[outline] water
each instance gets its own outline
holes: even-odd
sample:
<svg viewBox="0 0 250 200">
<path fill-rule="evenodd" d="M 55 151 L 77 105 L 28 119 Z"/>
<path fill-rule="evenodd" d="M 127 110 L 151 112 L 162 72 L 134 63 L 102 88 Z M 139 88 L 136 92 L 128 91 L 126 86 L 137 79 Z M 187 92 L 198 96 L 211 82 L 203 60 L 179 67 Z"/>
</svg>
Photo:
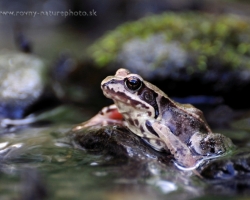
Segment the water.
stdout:
<svg viewBox="0 0 250 200">
<path fill-rule="evenodd" d="M 161 165 L 155 160 L 131 160 L 119 162 L 115 161 L 117 158 L 96 153 L 91 153 L 81 149 L 75 149 L 67 136 L 68 131 L 74 126 L 73 124 L 57 123 L 46 126 L 27 127 L 14 133 L 4 134 L 0 139 L 0 199 L 7 199 L 99 199 L 133 199 L 138 200 L 143 199 L 147 200 L 152 199 L 213 199 L 215 194 L 217 200 L 222 199 L 229 194 L 231 199 L 238 199 L 242 197 L 242 194 L 230 191 L 230 188 L 223 188 L 224 182 L 209 181 L 202 178 L 190 171 L 182 171 L 175 167 L 174 163 L 170 166 Z M 246 133 L 244 140 L 249 137 Z M 244 198 L 248 194 L 243 194 Z"/>
<path fill-rule="evenodd" d="M 131 169 L 131 174 L 129 174 L 131 163 L 127 163 L 116 166 L 108 163 L 109 157 L 96 154 L 91 154 L 79 149 L 74 149 L 69 142 L 65 135 L 72 126 L 65 127 L 55 126 L 57 127 L 31 128 L 22 131 L 17 134 L 6 135 L 0 138 L 1 167 L 0 192 L 1 199 L 18 199 L 21 197 L 26 200 L 28 194 L 33 192 L 39 193 L 42 189 L 41 196 L 46 195 L 46 199 L 140 199 L 161 199 L 166 194 L 174 193 L 179 189 L 177 185 L 167 180 L 160 180 L 159 173 L 152 163 L 151 168 L 149 163 L 144 166 L 152 170 L 151 174 L 138 174 Z M 31 189 L 27 190 L 28 185 Z M 132 176 L 136 173 L 136 177 Z"/>
</svg>

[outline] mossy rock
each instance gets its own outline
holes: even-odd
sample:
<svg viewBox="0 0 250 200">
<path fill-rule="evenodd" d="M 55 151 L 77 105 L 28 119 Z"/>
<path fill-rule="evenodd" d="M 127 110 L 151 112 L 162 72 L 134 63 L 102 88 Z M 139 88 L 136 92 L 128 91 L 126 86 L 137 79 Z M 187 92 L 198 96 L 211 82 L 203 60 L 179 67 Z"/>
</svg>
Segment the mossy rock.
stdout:
<svg viewBox="0 0 250 200">
<path fill-rule="evenodd" d="M 241 68 L 250 68 L 250 60 L 248 57 L 250 54 L 250 31 L 249 20 L 233 15 L 222 15 L 218 16 L 206 14 L 188 13 L 181 14 L 179 13 L 167 13 L 165 14 L 146 17 L 138 21 L 125 23 L 114 30 L 106 34 L 90 47 L 89 51 L 96 65 L 100 67 L 106 66 L 116 61 L 119 54 L 127 42 L 136 39 L 146 40 L 151 37 L 156 35 L 160 35 L 164 36 L 165 43 L 177 42 L 185 52 L 193 56 L 192 61 L 188 59 L 185 64 L 186 64 L 187 72 L 192 73 L 196 71 L 203 71 L 211 67 L 227 67 L 230 69 Z M 153 65 L 153 68 L 161 67 L 161 63 L 157 63 Z M 168 59 L 167 54 L 165 59 Z"/>
<path fill-rule="evenodd" d="M 88 49 L 89 55 L 92 59 L 97 67 L 106 67 L 114 71 L 118 68 L 127 68 L 133 73 L 137 73 L 147 80 L 155 84 L 169 95 L 174 96 L 203 95 L 222 96 L 225 101 L 228 105 L 244 107 L 248 106 L 249 99 L 245 99 L 245 92 L 249 90 L 250 82 L 250 19 L 241 17 L 234 15 L 215 15 L 200 13 L 193 13 L 168 13 L 146 17 L 134 22 L 129 22 L 119 26 L 114 30 L 109 32 L 97 41 Z M 236 95 L 239 98 L 231 98 Z M 240 105 L 237 99 L 241 99 Z"/>
</svg>

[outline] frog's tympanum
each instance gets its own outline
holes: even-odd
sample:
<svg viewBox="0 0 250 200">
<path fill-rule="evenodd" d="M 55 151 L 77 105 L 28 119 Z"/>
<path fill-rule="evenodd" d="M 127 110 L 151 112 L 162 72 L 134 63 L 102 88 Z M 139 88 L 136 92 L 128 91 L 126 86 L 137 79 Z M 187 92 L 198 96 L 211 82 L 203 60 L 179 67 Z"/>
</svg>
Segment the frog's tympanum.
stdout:
<svg viewBox="0 0 250 200">
<path fill-rule="evenodd" d="M 213 133 L 203 117 L 203 113 L 198 109 L 189 104 L 180 104 L 172 100 L 163 92 L 158 88 L 145 80 L 139 75 L 130 73 L 127 69 L 119 69 L 114 76 L 109 76 L 102 81 L 101 87 L 105 96 L 113 100 L 115 104 L 110 107 L 106 107 L 103 111 L 109 111 L 117 116 L 116 107 L 123 118 L 123 122 L 125 126 L 145 141 L 153 148 L 158 151 L 167 150 L 174 156 L 175 162 L 179 167 L 188 168 L 196 168 L 203 160 L 221 155 L 230 149 L 233 145 L 230 139 L 218 133 Z"/>
</svg>

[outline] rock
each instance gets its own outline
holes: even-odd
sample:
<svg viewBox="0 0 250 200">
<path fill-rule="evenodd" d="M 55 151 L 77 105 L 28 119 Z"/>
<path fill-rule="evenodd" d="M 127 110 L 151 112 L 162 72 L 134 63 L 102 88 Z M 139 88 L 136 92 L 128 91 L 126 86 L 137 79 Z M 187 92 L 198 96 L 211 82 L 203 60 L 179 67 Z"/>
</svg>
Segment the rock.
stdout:
<svg viewBox="0 0 250 200">
<path fill-rule="evenodd" d="M 109 164 L 113 165 L 124 164 L 130 162 L 131 164 L 131 159 L 137 163 L 137 167 L 146 162 L 150 163 L 154 162 L 156 166 L 167 171 L 170 170 L 177 169 L 172 162 L 173 157 L 166 152 L 158 152 L 153 149 L 140 138 L 121 125 L 115 126 L 94 126 L 86 128 L 81 125 L 78 125 L 71 130 L 68 135 L 74 147 L 88 152 L 89 153 L 105 156 L 103 164 Z M 218 185 L 225 191 L 233 185 L 237 187 L 242 184 L 249 190 L 250 166 L 250 156 L 248 148 L 239 148 L 230 152 L 225 156 L 223 156 L 206 161 L 195 170 L 195 174 L 199 173 L 199 176 L 204 178 L 208 181 L 212 181 L 215 186 Z M 177 175 L 180 171 L 176 171 Z M 237 191 L 236 188 L 233 192 Z"/>
<path fill-rule="evenodd" d="M 43 61 L 37 57 L 29 54 L 13 52 L 9 52 L 5 51 L 0 53 L 0 119 L 3 118 L 19 119 L 24 117 L 26 110 L 41 98 L 45 87 L 44 73 L 45 67 Z"/>
<path fill-rule="evenodd" d="M 233 180 L 238 179 L 236 180 L 246 179 L 250 180 L 250 154 L 249 150 L 245 149 L 240 149 L 237 151 L 233 153 L 230 157 L 222 158 L 218 160 L 215 160 L 203 167 L 201 174 L 204 177 L 211 180 Z"/>
<path fill-rule="evenodd" d="M 140 161 L 145 160 L 159 160 L 165 163 L 169 163 L 171 156 L 166 152 L 158 152 L 148 146 L 142 139 L 131 132 L 123 126 L 105 126 L 101 127 L 95 126 L 87 128 L 81 128 L 77 127 L 73 128 L 71 132 L 69 132 L 69 136 L 71 140 L 75 147 L 86 150 L 89 152 L 96 153 L 113 156 L 117 159 L 118 157 L 125 161 L 129 158 Z"/>
<path fill-rule="evenodd" d="M 130 70 L 131 72 L 140 74 L 146 79 L 164 90 L 168 95 L 173 96 L 182 97 L 193 95 L 222 96 L 226 104 L 235 107 L 249 107 L 250 98 L 245 95 L 250 87 L 250 58 L 249 60 L 250 47 L 249 43 L 250 37 L 249 19 L 233 15 L 221 15 L 217 16 L 213 15 L 196 13 L 167 13 L 165 14 L 146 17 L 134 22 L 126 23 L 105 35 L 90 47 L 89 51 L 93 60 L 97 67 L 108 67 L 115 70 L 122 67 Z"/>
<path fill-rule="evenodd" d="M 158 152 L 154 150 L 146 144 L 137 136 L 121 125 L 117 126 L 94 126 L 87 128 L 82 128 L 78 125 L 71 130 L 68 135 L 74 147 L 88 152 L 92 154 L 104 157 L 99 165 L 124 166 L 130 166 L 128 173 L 132 173 L 134 177 L 143 171 L 143 174 L 150 173 L 144 163 L 149 163 L 153 164 L 155 169 L 165 171 L 165 174 L 172 170 L 174 177 L 169 177 L 176 181 L 176 176 L 183 176 L 186 178 L 192 174 L 203 178 L 202 181 L 207 183 L 207 187 L 213 191 L 215 191 L 220 188 L 219 194 L 223 194 L 229 192 L 233 194 L 242 191 L 249 191 L 250 167 L 250 156 L 248 148 L 239 148 L 230 152 L 225 156 L 220 157 L 208 160 L 201 165 L 194 171 L 183 171 L 179 169 L 171 162 L 173 158 L 171 155 L 166 152 Z"/>
<path fill-rule="evenodd" d="M 185 69 L 185 65 L 187 61 L 188 57 L 187 53 L 181 46 L 180 42 L 170 42 L 166 43 L 164 35 L 153 35 L 145 40 L 136 38 L 126 42 L 117 57 L 117 61 L 115 62 L 122 63 L 123 67 L 133 71 L 135 73 L 139 74 L 146 79 L 151 80 L 157 77 L 158 78 L 163 79 L 167 77 L 172 77 L 176 79 L 180 76 L 180 71 Z M 168 71 L 163 69 L 167 67 Z"/>
</svg>

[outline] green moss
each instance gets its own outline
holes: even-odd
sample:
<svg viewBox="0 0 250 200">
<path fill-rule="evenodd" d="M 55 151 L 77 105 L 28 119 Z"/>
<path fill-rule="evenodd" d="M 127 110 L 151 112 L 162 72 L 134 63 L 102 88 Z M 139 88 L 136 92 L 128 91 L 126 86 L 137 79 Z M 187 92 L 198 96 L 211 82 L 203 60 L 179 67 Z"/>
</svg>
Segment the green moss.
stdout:
<svg viewBox="0 0 250 200">
<path fill-rule="evenodd" d="M 189 69 L 186 71 L 192 71 L 196 70 L 203 71 L 207 69 L 207 67 L 213 67 L 208 64 L 209 60 L 216 61 L 216 67 L 227 67 L 230 69 L 245 67 L 249 66 L 250 60 L 248 57 L 250 54 L 250 29 L 249 20 L 233 15 L 222 15 L 218 16 L 198 13 L 168 13 L 164 14 L 146 17 L 134 22 L 125 23 L 105 35 L 96 42 L 88 49 L 89 55 L 100 68 L 113 62 L 117 56 L 124 43 L 132 39 L 137 38 L 144 39 L 156 34 L 164 34 L 166 38 L 166 41 L 178 41 L 182 46 L 182 48 L 192 55 L 193 63 L 187 63 L 187 66 L 195 67 L 195 69 Z"/>
</svg>

